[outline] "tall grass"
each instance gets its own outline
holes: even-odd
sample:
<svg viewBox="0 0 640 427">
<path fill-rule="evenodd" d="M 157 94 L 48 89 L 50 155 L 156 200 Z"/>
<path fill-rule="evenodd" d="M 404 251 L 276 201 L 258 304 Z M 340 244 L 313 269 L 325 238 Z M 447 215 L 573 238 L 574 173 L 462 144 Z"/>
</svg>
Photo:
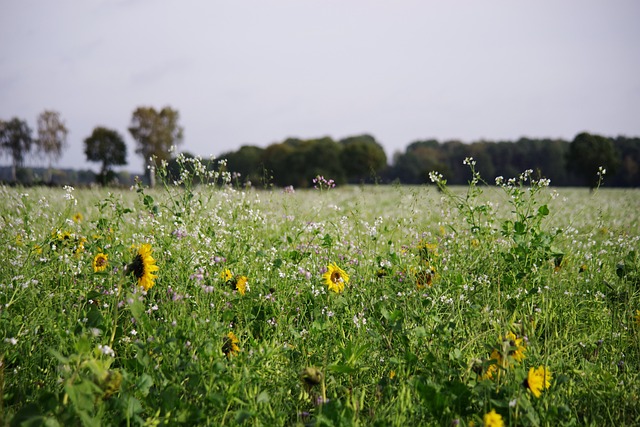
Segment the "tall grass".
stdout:
<svg viewBox="0 0 640 427">
<path fill-rule="evenodd" d="M 438 174 L 431 176 L 438 185 L 422 187 L 324 187 L 310 191 L 241 189 L 232 185 L 231 175 L 205 170 L 197 159 L 185 159 L 180 180 L 155 191 L 139 185 L 129 191 L 0 188 L 4 202 L 0 209 L 0 362 L 0 417 L 5 425 L 483 425 L 630 425 L 639 423 L 640 287 L 640 193 L 636 190 L 603 190 L 553 189 L 530 173 L 485 184 L 468 158 L 474 178 L 466 188 L 449 188 Z M 149 243 L 154 261 L 145 257 L 144 268 L 158 264 L 154 285 L 147 292 L 138 284 L 140 247 Z M 334 263 L 344 271 L 344 291 L 332 293 L 322 274 Z M 101 253 L 108 262 L 103 272 L 94 270 L 93 261 Z"/>
</svg>

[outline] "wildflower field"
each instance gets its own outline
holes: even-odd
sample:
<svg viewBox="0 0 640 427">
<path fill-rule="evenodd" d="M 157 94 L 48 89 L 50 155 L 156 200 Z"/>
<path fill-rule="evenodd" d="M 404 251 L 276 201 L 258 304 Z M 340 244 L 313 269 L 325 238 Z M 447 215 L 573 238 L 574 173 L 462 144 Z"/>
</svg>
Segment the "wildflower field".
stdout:
<svg viewBox="0 0 640 427">
<path fill-rule="evenodd" d="M 321 176 L 314 181 L 316 189 L 247 189 L 232 185 L 231 175 L 203 170 L 193 159 L 178 180 L 152 190 L 139 185 L 129 190 L 18 188 L 0 187 L 3 202 L 0 212 L 0 426 L 138 425 L 365 426 L 638 425 L 640 418 L 640 190 L 555 189 L 528 171 L 486 183 L 474 172 L 468 187 L 449 188 L 438 173 L 431 174 L 436 186 L 352 186 L 335 188 Z"/>
</svg>

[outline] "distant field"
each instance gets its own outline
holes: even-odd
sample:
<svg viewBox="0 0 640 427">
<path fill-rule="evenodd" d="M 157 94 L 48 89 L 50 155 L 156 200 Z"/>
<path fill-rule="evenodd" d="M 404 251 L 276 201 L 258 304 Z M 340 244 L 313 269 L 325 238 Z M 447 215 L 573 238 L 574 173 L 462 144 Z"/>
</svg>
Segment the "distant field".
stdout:
<svg viewBox="0 0 640 427">
<path fill-rule="evenodd" d="M 241 190 L 226 186 L 192 185 L 187 175 L 184 186 L 124 191 L 1 188 L 0 229 L 2 260 L 0 267 L 0 417 L 8 425 L 169 425 L 477 425 L 631 425 L 640 423 L 640 190 L 554 189 L 525 176 L 500 186 L 466 187 L 347 187 L 318 190 Z"/>
</svg>

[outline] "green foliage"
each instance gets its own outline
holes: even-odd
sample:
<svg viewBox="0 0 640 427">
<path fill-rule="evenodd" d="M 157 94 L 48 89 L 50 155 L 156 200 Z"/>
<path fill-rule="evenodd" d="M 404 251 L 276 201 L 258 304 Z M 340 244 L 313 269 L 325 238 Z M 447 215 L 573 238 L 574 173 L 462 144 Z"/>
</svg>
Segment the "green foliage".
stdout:
<svg viewBox="0 0 640 427">
<path fill-rule="evenodd" d="M 57 161 L 61 158 L 63 150 L 67 145 L 67 140 L 68 130 L 62 120 L 59 111 L 44 110 L 38 117 L 37 123 L 38 129 L 38 137 L 35 142 L 38 153 L 44 157 L 49 159 L 49 169 L 53 161 Z"/>
<path fill-rule="evenodd" d="M 387 166 L 387 159 L 383 148 L 371 135 L 362 135 L 347 138 L 340 140 L 339 143 L 342 147 L 340 154 L 341 164 L 348 181 L 352 183 L 371 182 L 376 182 L 378 177 L 384 170 Z"/>
<path fill-rule="evenodd" d="M 22 165 L 26 156 L 31 150 L 33 142 L 31 129 L 26 122 L 18 118 L 14 118 L 7 122 L 0 120 L 0 150 L 8 155 L 12 160 L 12 180 L 16 182 L 16 171 L 18 167 Z"/>
<path fill-rule="evenodd" d="M 168 162 L 155 165 L 162 187 L 151 189 L 138 182 L 132 191 L 30 189 L 29 193 L 2 187 L 0 192 L 6 202 L 0 210 L 0 253 L 7 262 L 0 264 L 0 418 L 9 425 L 460 425 L 479 424 L 493 410 L 509 425 L 635 425 L 640 417 L 638 378 L 640 355 L 639 225 L 636 192 L 563 190 L 556 193 L 529 170 L 491 186 L 484 182 L 472 158 L 465 162 L 471 177 L 465 188 L 450 187 L 441 175 L 431 174 L 441 189 L 343 186 L 329 191 L 257 191 L 236 186 L 224 164 L 178 154 L 179 172 L 170 176 Z M 158 269 L 154 286 L 144 292 L 131 272 L 139 246 L 149 244 Z M 335 261 L 349 276 L 342 293 L 330 292 L 323 273 Z M 106 269 L 97 272 L 93 265 L 97 254 L 107 255 Z M 551 373 L 548 386 L 535 373 L 541 366 Z"/>
<path fill-rule="evenodd" d="M 112 166 L 126 165 L 126 145 L 123 139 L 117 131 L 101 127 L 95 128 L 90 136 L 84 140 L 85 154 L 88 161 L 93 162 L 102 162 L 101 173 L 97 176 L 97 180 L 101 185 L 106 185 L 114 179 L 115 175 L 111 169 Z"/>
<path fill-rule="evenodd" d="M 594 135 L 587 133 L 580 133 L 575 137 L 570 146 L 567 160 L 568 168 L 574 171 L 582 177 L 590 189 L 594 189 L 599 183 L 599 168 L 608 169 L 609 173 L 614 173 L 618 166 L 618 158 L 612 141 L 600 135 Z"/>
<path fill-rule="evenodd" d="M 183 129 L 179 124 L 179 112 L 167 106 L 158 111 L 152 107 L 139 107 L 133 112 L 130 125 L 128 129 L 131 135 L 137 144 L 136 153 L 141 155 L 147 168 L 145 172 L 149 178 L 149 182 L 152 187 L 155 185 L 155 180 L 154 171 L 151 167 L 153 162 L 168 161 L 171 157 L 172 149 L 180 145 L 183 140 Z"/>
</svg>

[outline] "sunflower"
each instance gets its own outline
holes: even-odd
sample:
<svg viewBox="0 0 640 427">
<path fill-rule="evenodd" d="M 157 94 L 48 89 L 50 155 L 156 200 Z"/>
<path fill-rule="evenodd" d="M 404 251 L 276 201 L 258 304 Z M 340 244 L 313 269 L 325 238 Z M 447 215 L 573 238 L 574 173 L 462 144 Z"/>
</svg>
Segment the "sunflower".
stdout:
<svg viewBox="0 0 640 427">
<path fill-rule="evenodd" d="M 540 366 L 536 369 L 530 368 L 527 378 L 524 381 L 523 385 L 530 390 L 533 395 L 537 398 L 541 396 L 541 391 L 550 387 L 551 378 L 552 376 L 550 371 L 544 366 Z"/>
<path fill-rule="evenodd" d="M 485 414 L 483 418 L 484 427 L 502 427 L 504 426 L 504 422 L 501 415 L 497 413 L 496 413 L 494 409 L 492 409 L 489 413 Z"/>
<path fill-rule="evenodd" d="M 78 212 L 74 214 L 72 218 L 75 223 L 79 223 L 82 222 L 83 218 L 83 217 L 82 213 Z"/>
<path fill-rule="evenodd" d="M 307 367 L 302 370 L 300 374 L 300 378 L 305 385 L 309 387 L 313 387 L 313 386 L 321 384 L 323 378 L 323 374 L 321 370 L 315 367 L 311 366 L 312 367 Z"/>
<path fill-rule="evenodd" d="M 94 258 L 92 262 L 92 265 L 94 272 L 101 272 L 105 270 L 107 266 L 108 262 L 108 255 L 101 252 L 100 251 Z"/>
<path fill-rule="evenodd" d="M 239 340 L 235 334 L 231 330 L 225 338 L 223 344 L 222 350 L 224 354 L 228 357 L 237 355 L 240 351 L 238 344 Z"/>
<path fill-rule="evenodd" d="M 154 286 L 154 282 L 158 275 L 152 274 L 160 269 L 156 264 L 156 260 L 151 256 L 152 249 L 150 244 L 142 244 L 139 248 L 132 262 L 128 267 L 128 271 L 132 272 L 137 279 L 139 285 L 147 291 Z"/>
<path fill-rule="evenodd" d="M 416 287 L 419 291 L 427 287 L 432 287 L 433 281 L 436 277 L 436 269 L 427 262 L 426 264 L 426 268 L 414 271 L 414 275 L 416 280 Z"/>
<path fill-rule="evenodd" d="M 424 240 L 421 240 L 416 247 L 418 251 L 419 256 L 424 260 L 428 261 L 433 258 L 438 256 L 437 245 L 438 244 L 425 242 Z"/>
<path fill-rule="evenodd" d="M 490 362 L 495 360 L 495 363 L 491 363 L 491 364 L 487 366 L 486 370 L 481 376 L 482 380 L 488 379 L 493 380 L 496 373 L 499 378 L 500 370 L 499 370 L 502 365 L 502 357 L 500 353 L 494 348 L 489 359 Z"/>
<path fill-rule="evenodd" d="M 231 271 L 232 270 L 226 269 L 222 272 L 221 272 L 220 276 L 224 281 L 228 281 L 232 279 L 234 277 Z"/>
<path fill-rule="evenodd" d="M 330 290 L 336 293 L 341 293 L 344 289 L 345 284 L 349 283 L 349 277 L 346 272 L 339 267 L 335 263 L 331 263 L 328 267 L 327 271 L 322 276 L 326 285 L 327 285 Z"/>
<path fill-rule="evenodd" d="M 525 358 L 525 353 L 526 349 L 523 344 L 523 338 L 517 338 L 515 334 L 509 331 L 506 335 L 503 341 L 503 347 L 506 347 L 508 355 L 512 357 L 515 361 L 520 362 Z"/>
<path fill-rule="evenodd" d="M 244 296 L 246 291 L 247 285 L 247 280 L 248 280 L 246 276 L 239 276 L 235 278 L 235 287 L 238 292 L 242 295 Z"/>
</svg>

